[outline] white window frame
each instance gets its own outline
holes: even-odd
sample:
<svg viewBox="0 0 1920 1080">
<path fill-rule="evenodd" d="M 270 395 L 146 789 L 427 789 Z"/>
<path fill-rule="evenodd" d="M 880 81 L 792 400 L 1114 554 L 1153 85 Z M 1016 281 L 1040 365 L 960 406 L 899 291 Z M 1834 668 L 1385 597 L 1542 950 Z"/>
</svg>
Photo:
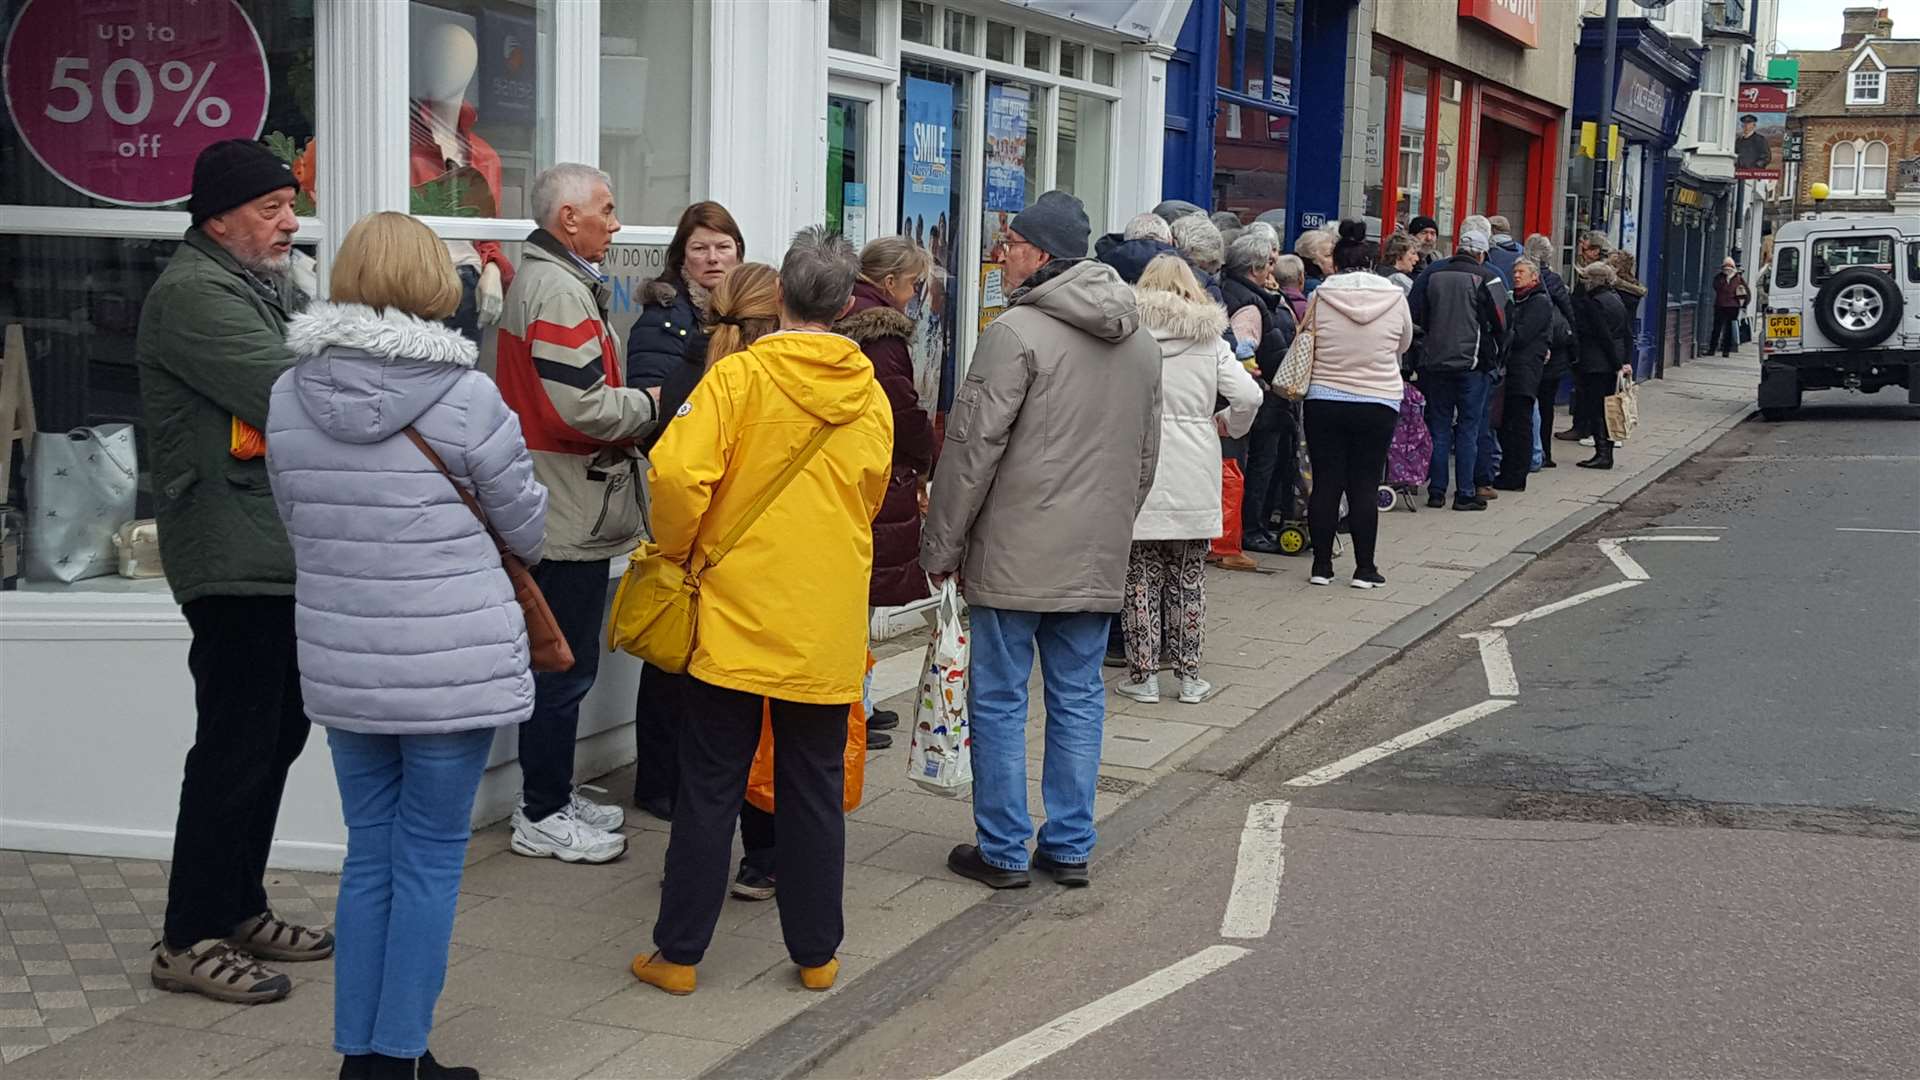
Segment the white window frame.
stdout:
<svg viewBox="0 0 1920 1080">
<path fill-rule="evenodd" d="M 1886 197 L 1888 174 L 1891 164 L 1891 151 L 1889 145 L 1881 140 L 1856 139 L 1837 142 L 1829 149 L 1829 179 L 1830 197 L 1876 199 Z M 1863 185 L 1867 168 L 1877 168 L 1881 175 L 1876 189 L 1868 189 Z M 1838 152 L 1843 146 L 1852 153 L 1852 161 L 1843 173 L 1836 160 Z M 1882 159 L 1878 165 L 1869 165 L 1868 156 L 1877 148 Z M 1847 178 L 1843 187 L 1841 180 L 1843 174 Z"/>
<path fill-rule="evenodd" d="M 1849 106 L 1880 106 L 1886 104 L 1889 70 L 1869 46 L 1849 67 L 1846 73 L 1847 82 L 1845 103 Z M 1859 77 L 1865 75 L 1872 75 L 1877 80 L 1873 92 L 1869 95 L 1860 91 Z M 1873 63 L 1871 69 L 1866 66 L 1869 60 Z"/>
</svg>

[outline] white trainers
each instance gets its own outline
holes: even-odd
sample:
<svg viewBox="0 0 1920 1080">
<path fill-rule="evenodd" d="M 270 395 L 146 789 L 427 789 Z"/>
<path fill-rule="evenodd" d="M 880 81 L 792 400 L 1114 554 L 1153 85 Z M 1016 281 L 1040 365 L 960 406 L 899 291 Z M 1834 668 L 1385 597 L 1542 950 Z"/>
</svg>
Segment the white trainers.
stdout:
<svg viewBox="0 0 1920 1080">
<path fill-rule="evenodd" d="M 554 858 L 571 863 L 602 864 L 618 858 L 627 850 L 627 840 L 624 835 L 603 831 L 587 825 L 574 816 L 571 807 L 566 807 L 538 822 L 528 820 L 523 810 L 516 810 L 512 820 L 511 850 L 524 857 Z"/>
<path fill-rule="evenodd" d="M 589 800 L 580 794 L 580 789 L 576 789 L 571 796 L 569 808 L 575 819 L 585 825 L 604 832 L 615 833 L 622 829 L 625 823 L 625 811 L 617 805 L 600 804 Z M 593 790 L 605 794 L 602 789 L 588 788 Z"/>
<path fill-rule="evenodd" d="M 1134 682 L 1130 680 L 1124 680 L 1115 685 L 1116 692 L 1135 701 L 1151 704 L 1160 702 L 1160 694 L 1158 674 L 1153 672 L 1142 682 Z"/>
<path fill-rule="evenodd" d="M 1181 677 L 1181 687 L 1178 700 L 1184 704 L 1200 704 L 1213 689 L 1209 681 L 1196 677 L 1191 678 Z"/>
</svg>

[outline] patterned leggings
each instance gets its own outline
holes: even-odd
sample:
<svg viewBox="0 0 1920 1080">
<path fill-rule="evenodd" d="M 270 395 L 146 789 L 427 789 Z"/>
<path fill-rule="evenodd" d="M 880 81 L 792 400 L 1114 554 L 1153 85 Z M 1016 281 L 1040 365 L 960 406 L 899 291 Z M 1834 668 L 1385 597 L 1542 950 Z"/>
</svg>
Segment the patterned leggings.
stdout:
<svg viewBox="0 0 1920 1080">
<path fill-rule="evenodd" d="M 1135 541 L 1131 547 L 1123 621 L 1131 678 L 1138 683 L 1157 671 L 1164 635 L 1176 674 L 1184 678 L 1198 678 L 1206 618 L 1205 559 L 1211 542 L 1203 540 Z"/>
</svg>

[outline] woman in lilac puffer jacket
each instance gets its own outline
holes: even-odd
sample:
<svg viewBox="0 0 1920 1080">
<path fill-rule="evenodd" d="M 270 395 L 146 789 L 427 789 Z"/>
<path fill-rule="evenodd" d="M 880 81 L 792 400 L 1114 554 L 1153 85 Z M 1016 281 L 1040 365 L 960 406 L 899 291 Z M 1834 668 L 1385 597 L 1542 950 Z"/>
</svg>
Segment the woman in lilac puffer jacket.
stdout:
<svg viewBox="0 0 1920 1080">
<path fill-rule="evenodd" d="M 473 802 L 497 728 L 528 719 L 534 698 L 525 622 L 493 542 L 444 474 L 404 434 L 410 426 L 426 439 L 514 552 L 531 564 L 541 554 L 547 502 L 515 418 L 488 377 L 473 370 L 476 346 L 438 321 L 454 311 L 462 290 L 444 247 L 426 226 L 403 214 L 380 213 L 361 220 L 348 234 L 331 273 L 333 303 L 316 304 L 288 325 L 295 365 L 274 384 L 266 435 L 274 497 L 295 553 L 298 658 L 306 714 L 327 730 L 349 838 L 337 913 L 335 1048 L 346 1057 L 342 1077 L 454 1077 L 475 1075 L 434 1063 L 425 1045 L 445 969 Z"/>
</svg>

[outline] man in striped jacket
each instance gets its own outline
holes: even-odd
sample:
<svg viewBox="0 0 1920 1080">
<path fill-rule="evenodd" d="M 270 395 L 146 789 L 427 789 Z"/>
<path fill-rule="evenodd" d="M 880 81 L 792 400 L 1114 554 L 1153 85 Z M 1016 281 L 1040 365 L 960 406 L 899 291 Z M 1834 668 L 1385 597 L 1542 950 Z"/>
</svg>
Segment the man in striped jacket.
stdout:
<svg viewBox="0 0 1920 1080">
<path fill-rule="evenodd" d="M 519 752 L 523 776 L 522 806 L 513 819 L 512 849 L 522 855 L 591 863 L 605 863 L 625 853 L 624 811 L 582 799 L 573 787 L 573 763 L 580 705 L 597 675 L 611 559 L 631 551 L 644 531 L 639 443 L 659 425 L 657 393 L 623 386 L 622 351 L 606 317 L 610 292 L 598 267 L 619 227 L 608 175 L 584 164 L 559 164 L 535 177 L 531 209 L 539 227 L 528 239 L 499 323 L 486 337 L 482 364 L 498 381 L 505 402 L 517 415 L 539 479 L 549 491 L 545 560 L 532 570 L 576 659 L 572 671 L 537 674 L 534 714 L 520 729 Z"/>
</svg>

